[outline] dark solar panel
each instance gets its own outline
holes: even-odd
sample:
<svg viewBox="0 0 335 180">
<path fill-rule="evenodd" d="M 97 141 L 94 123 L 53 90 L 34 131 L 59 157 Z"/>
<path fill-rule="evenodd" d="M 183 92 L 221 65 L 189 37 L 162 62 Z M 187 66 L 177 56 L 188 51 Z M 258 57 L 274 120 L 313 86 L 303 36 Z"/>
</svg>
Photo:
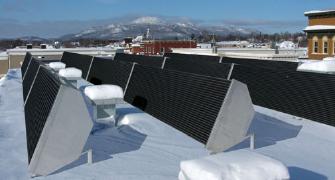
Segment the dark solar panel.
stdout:
<svg viewBox="0 0 335 180">
<path fill-rule="evenodd" d="M 41 63 L 46 64 L 48 64 L 54 62 L 60 62 L 60 60 L 54 59 L 38 59 Z"/>
<path fill-rule="evenodd" d="M 39 61 L 33 58 L 32 58 L 28 68 L 26 72 L 26 74 L 23 80 L 22 84 L 23 92 L 23 96 L 24 102 L 25 102 L 30 89 L 38 70 L 40 65 Z"/>
<path fill-rule="evenodd" d="M 25 112 L 26 136 L 27 140 L 28 158 L 29 164 L 34 152 L 36 147 L 47 119 L 55 100 L 61 84 L 59 80 L 54 76 L 48 70 L 41 66 L 36 78 L 35 82 L 32 86 L 31 92 L 29 98 L 28 98 L 24 108 Z"/>
<path fill-rule="evenodd" d="M 201 55 L 189 54 L 170 53 L 165 53 L 164 56 L 165 57 L 170 57 L 172 59 L 193 59 L 191 60 L 197 61 L 208 62 L 219 63 L 220 59 L 220 57 L 218 56 Z"/>
<path fill-rule="evenodd" d="M 219 62 L 211 61 L 194 59 L 186 57 L 182 57 L 184 58 L 167 58 L 164 65 L 164 69 L 167 69 L 181 71 L 185 72 L 198 74 L 216 77 L 225 78 L 225 80 L 228 76 L 231 68 L 231 64 L 217 63 Z"/>
<path fill-rule="evenodd" d="M 29 52 L 27 52 L 25 56 L 23 63 L 22 61 L 21 72 L 22 78 L 23 78 L 25 74 L 29 64 L 32 57 L 31 53 Z"/>
<path fill-rule="evenodd" d="M 118 61 L 135 62 L 139 64 L 154 67 L 161 67 L 163 62 L 164 58 L 159 56 L 152 56 L 136 55 L 120 53 L 116 53 L 114 60 Z"/>
<path fill-rule="evenodd" d="M 194 74 L 162 69 L 139 65 L 135 65 L 132 76 L 125 94 L 125 101 L 150 114 L 160 120 L 181 131 L 200 142 L 206 144 L 223 102 L 231 82 L 227 80 Z"/>
<path fill-rule="evenodd" d="M 244 65 L 252 67 L 259 67 L 272 69 L 279 70 L 292 71 L 296 71 L 297 68 L 299 64 L 296 62 L 269 60 L 263 60 L 251 59 L 235 58 L 227 57 L 223 57 L 222 59 L 222 63 L 234 63 L 242 65 Z"/>
<path fill-rule="evenodd" d="M 117 85 L 123 88 L 124 89 L 125 88 L 132 68 L 133 64 L 129 62 L 123 62 L 115 61 L 108 59 L 99 58 L 95 57 L 91 67 L 91 69 L 87 80 L 93 84 L 97 85 L 102 84 L 112 84 Z"/>
<path fill-rule="evenodd" d="M 231 78 L 238 80 L 247 84 L 253 103 L 265 107 L 301 117 L 309 119 L 334 126 L 335 126 L 335 75 L 304 72 L 282 71 L 278 71 L 267 69 L 255 68 L 239 65 L 235 65 Z"/>
<path fill-rule="evenodd" d="M 284 70 L 296 71 L 296 70 L 298 66 L 298 62 L 281 61 L 269 60 L 246 59 L 241 58 L 222 57 L 222 63 L 234 63 L 243 65 L 254 66 L 273 69 Z M 172 59 L 186 59 L 186 58 L 194 60 L 210 62 L 219 62 L 221 57 L 217 56 L 199 55 L 189 54 L 169 53 L 167 53 L 163 56 L 168 57 Z"/>
<path fill-rule="evenodd" d="M 66 67 L 74 67 L 79 69 L 82 70 L 82 76 L 85 80 L 88 73 L 93 57 L 88 55 L 77 54 L 77 53 L 64 52 L 62 57 L 61 62 L 62 62 L 66 64 Z"/>
</svg>

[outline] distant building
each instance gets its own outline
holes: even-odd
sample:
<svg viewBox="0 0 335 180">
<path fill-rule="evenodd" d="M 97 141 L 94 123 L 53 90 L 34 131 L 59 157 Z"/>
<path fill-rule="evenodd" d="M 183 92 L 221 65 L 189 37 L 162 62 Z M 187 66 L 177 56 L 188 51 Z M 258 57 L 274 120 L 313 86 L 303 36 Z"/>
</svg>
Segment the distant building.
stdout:
<svg viewBox="0 0 335 180">
<path fill-rule="evenodd" d="M 209 49 L 213 47 L 212 46 L 210 43 L 199 43 L 198 45 L 197 43 L 197 48 L 205 49 Z"/>
<path fill-rule="evenodd" d="M 315 59 L 320 60 L 326 57 L 331 57 L 335 56 L 335 10 L 326 10 L 324 11 L 313 11 L 305 12 L 305 16 L 307 16 L 309 21 L 308 22 L 308 26 L 303 30 L 307 33 L 308 43 L 308 59 Z"/>
<path fill-rule="evenodd" d="M 222 42 L 217 42 L 216 45 L 220 48 L 245 48 L 249 46 L 251 44 L 247 41 L 220 41 Z"/>
<path fill-rule="evenodd" d="M 197 45 L 196 41 L 192 40 L 150 40 L 148 41 L 143 41 L 141 44 L 133 46 L 135 45 L 133 45 L 131 51 L 133 54 L 137 54 L 152 55 L 163 54 L 166 52 L 172 52 L 171 48 L 195 48 L 198 46 Z"/>
<path fill-rule="evenodd" d="M 129 48 L 131 48 L 133 39 L 131 38 L 133 37 L 128 37 L 124 38 L 124 47 Z"/>
</svg>

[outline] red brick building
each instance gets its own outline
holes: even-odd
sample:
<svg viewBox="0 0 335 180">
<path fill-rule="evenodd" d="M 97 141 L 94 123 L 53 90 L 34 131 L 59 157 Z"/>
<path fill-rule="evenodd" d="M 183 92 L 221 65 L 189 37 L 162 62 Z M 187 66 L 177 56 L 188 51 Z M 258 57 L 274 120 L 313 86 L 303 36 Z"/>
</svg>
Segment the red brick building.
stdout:
<svg viewBox="0 0 335 180">
<path fill-rule="evenodd" d="M 308 18 L 308 26 L 303 30 L 307 33 L 308 43 L 308 55 L 309 59 L 321 60 L 326 57 L 335 57 L 335 10 L 326 10 L 324 11 L 313 11 L 305 12 L 305 14 Z"/>
<path fill-rule="evenodd" d="M 152 55 L 163 54 L 166 52 L 172 52 L 171 48 L 195 48 L 198 46 L 197 45 L 196 41 L 192 40 L 152 40 L 148 41 L 143 41 L 139 46 L 133 45 L 131 49 L 131 51 L 133 54 L 137 54 Z"/>
</svg>

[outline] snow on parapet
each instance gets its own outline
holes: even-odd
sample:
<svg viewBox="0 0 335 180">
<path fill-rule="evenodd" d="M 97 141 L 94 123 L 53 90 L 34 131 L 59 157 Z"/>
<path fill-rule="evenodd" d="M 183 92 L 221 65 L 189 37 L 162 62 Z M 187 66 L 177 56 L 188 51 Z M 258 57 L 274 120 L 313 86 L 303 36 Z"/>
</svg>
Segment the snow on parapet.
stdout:
<svg viewBox="0 0 335 180">
<path fill-rule="evenodd" d="M 304 12 L 304 15 L 308 16 L 309 15 L 317 14 L 324 13 L 335 12 L 335 10 L 312 10 L 310 11 Z"/>
<path fill-rule="evenodd" d="M 327 61 L 331 60 L 335 61 L 335 57 L 327 57 L 322 59 L 325 61 L 326 60 Z"/>
<path fill-rule="evenodd" d="M 179 174 L 179 180 L 197 180 L 210 179 L 214 180 L 227 179 L 242 180 L 246 179 L 251 180 L 285 180 L 290 178 L 287 168 L 279 161 L 263 155 L 247 150 L 241 150 L 225 153 L 220 153 L 215 155 L 211 155 L 204 158 L 194 160 L 184 161 L 180 163 L 181 170 Z"/>
<path fill-rule="evenodd" d="M 122 88 L 116 85 L 96 85 L 94 86 L 90 86 L 86 87 L 84 91 L 85 95 L 89 97 L 92 100 L 102 100 L 118 98 L 123 98 L 123 92 Z"/>
<path fill-rule="evenodd" d="M 333 59 L 327 58 L 327 59 L 323 61 L 311 62 L 307 62 L 300 65 L 297 69 L 299 71 L 306 71 L 317 72 L 330 73 L 334 73 L 335 71 L 335 59 Z"/>
<path fill-rule="evenodd" d="M 315 25 L 311 26 L 307 26 L 304 30 L 305 31 L 322 30 L 335 30 L 335 26 L 333 25 Z"/>
</svg>

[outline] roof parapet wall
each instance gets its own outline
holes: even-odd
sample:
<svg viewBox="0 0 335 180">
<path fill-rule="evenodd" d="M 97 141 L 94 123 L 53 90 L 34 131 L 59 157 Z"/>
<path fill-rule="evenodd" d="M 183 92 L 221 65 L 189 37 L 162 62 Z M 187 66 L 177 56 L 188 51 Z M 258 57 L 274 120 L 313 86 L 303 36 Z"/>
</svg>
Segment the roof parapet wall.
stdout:
<svg viewBox="0 0 335 180">
<path fill-rule="evenodd" d="M 335 17 L 335 9 L 331 10 L 314 10 L 305 12 L 304 15 L 308 17 L 316 16 L 325 15 L 334 15 Z"/>
</svg>

